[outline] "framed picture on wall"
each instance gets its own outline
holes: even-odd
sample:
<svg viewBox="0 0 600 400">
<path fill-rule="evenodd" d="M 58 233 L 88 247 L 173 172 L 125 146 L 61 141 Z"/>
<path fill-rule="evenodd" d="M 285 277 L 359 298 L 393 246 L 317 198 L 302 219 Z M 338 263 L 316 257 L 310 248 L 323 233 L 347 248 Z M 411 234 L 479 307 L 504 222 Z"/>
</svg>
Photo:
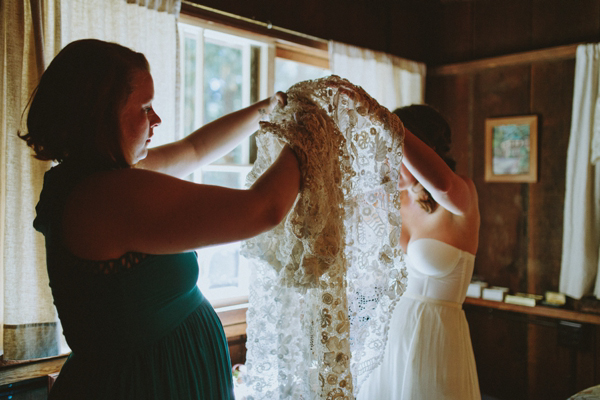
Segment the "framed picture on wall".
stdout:
<svg viewBox="0 0 600 400">
<path fill-rule="evenodd" d="M 487 118 L 485 122 L 485 182 L 525 182 L 529 183 L 536 182 L 538 178 L 538 162 L 537 158 L 538 138 L 538 119 L 537 115 L 494 118 Z"/>
</svg>

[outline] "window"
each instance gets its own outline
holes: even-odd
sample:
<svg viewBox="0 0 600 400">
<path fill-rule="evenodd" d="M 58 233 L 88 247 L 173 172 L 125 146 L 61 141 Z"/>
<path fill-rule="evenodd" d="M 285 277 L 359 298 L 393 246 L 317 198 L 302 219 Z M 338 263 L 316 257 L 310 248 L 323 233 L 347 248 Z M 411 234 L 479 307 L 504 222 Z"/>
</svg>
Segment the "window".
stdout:
<svg viewBox="0 0 600 400">
<path fill-rule="evenodd" d="M 328 54 L 322 50 L 315 49 L 305 46 L 294 45 L 286 42 L 279 42 L 276 47 L 275 70 L 275 91 L 286 91 L 294 84 L 306 80 L 320 78 L 330 75 Z"/>
<path fill-rule="evenodd" d="M 279 57 L 276 57 L 275 64 L 275 91 L 286 91 L 294 84 L 305 80 L 318 78 L 327 76 L 331 74 L 330 70 L 300 62 Z"/>
<path fill-rule="evenodd" d="M 296 82 L 328 75 L 329 70 L 275 55 L 275 40 L 268 38 L 259 38 L 217 30 L 212 26 L 183 22 L 179 22 L 181 59 L 180 80 L 181 84 L 180 119 L 181 138 L 199 127 L 229 113 L 249 105 L 272 94 L 278 90 L 285 91 Z M 249 274 L 248 261 L 240 254 L 241 242 L 198 249 L 200 272 L 198 284 L 203 293 L 215 307 L 237 304 L 247 301 Z M 255 139 L 251 136 L 231 152 L 215 162 L 197 171 L 188 178 L 195 182 L 237 188 L 245 188 L 245 179 L 256 157 Z"/>
</svg>

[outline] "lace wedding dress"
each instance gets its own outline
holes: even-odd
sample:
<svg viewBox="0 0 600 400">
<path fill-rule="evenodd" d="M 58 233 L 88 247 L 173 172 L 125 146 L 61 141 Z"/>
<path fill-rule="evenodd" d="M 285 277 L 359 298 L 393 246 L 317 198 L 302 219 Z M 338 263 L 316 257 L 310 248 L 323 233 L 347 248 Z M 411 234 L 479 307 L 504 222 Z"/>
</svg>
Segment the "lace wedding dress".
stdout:
<svg viewBox="0 0 600 400">
<path fill-rule="evenodd" d="M 300 160 L 303 184 L 295 205 L 281 224 L 274 229 L 245 242 L 243 252 L 251 260 L 252 268 L 247 319 L 247 381 L 250 399 L 352 399 L 370 372 L 381 362 L 387 338 L 390 318 L 396 302 L 405 289 L 406 271 L 399 243 L 401 225 L 397 184 L 402 157 L 404 131 L 401 121 L 360 88 L 335 75 L 322 79 L 302 82 L 289 89 L 287 106 L 274 110 L 268 122 L 262 122 L 257 138 L 258 156 L 247 182 L 251 184 L 275 160 L 285 142 L 293 148 Z"/>
</svg>

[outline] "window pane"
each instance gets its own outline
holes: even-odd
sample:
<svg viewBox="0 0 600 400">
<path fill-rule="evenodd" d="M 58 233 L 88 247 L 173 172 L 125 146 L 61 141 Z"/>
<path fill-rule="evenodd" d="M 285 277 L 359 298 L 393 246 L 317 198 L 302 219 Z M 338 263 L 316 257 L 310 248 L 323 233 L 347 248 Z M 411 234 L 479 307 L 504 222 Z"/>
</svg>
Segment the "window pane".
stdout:
<svg viewBox="0 0 600 400">
<path fill-rule="evenodd" d="M 294 84 L 305 80 L 321 78 L 332 74 L 329 70 L 281 58 L 276 58 L 275 63 L 275 91 L 286 91 Z"/>
<path fill-rule="evenodd" d="M 215 185 L 227 187 L 232 188 L 242 188 L 244 184 L 245 180 L 246 173 L 234 172 L 210 171 L 202 171 L 202 183 L 210 185 Z"/>
<path fill-rule="evenodd" d="M 227 246 L 222 246 L 219 250 L 213 253 L 208 263 L 208 281 L 210 282 L 209 289 L 215 289 L 230 286 L 237 287 L 239 281 L 238 271 L 239 273 L 239 253 L 238 248 L 230 248 Z"/>
<path fill-rule="evenodd" d="M 187 134 L 201 126 L 259 100 L 262 93 L 266 92 L 266 82 L 261 79 L 266 73 L 267 63 L 260 63 L 268 45 L 245 38 L 208 29 L 204 29 L 181 23 L 181 40 L 183 52 L 182 85 L 182 111 L 180 125 Z M 214 304 L 225 304 L 231 301 L 239 301 L 248 295 L 249 266 L 247 260 L 240 255 L 240 241 L 198 249 L 198 257 L 200 270 L 198 285 L 206 297 Z M 191 175 L 190 179 L 194 182 L 239 189 L 244 187 L 247 174 L 251 168 L 252 149 L 250 140 L 246 140 L 231 153 L 210 165 L 205 166 Z"/>
<path fill-rule="evenodd" d="M 198 285 L 205 296 L 212 302 L 229 298 L 248 296 L 248 282 L 250 271 L 246 259 L 239 254 L 240 248 L 240 242 L 221 245 L 204 248 L 198 251 L 198 255 L 200 270 Z"/>
<path fill-rule="evenodd" d="M 243 83 L 242 68 L 243 63 L 242 54 L 243 49 L 206 41 L 204 51 L 204 125 L 222 116 L 242 108 L 243 103 L 242 96 L 242 87 Z M 240 146 L 214 163 L 220 164 L 227 163 L 242 163 L 242 151 Z"/>
<path fill-rule="evenodd" d="M 199 286 L 205 296 L 212 302 L 234 297 L 248 296 L 248 279 L 250 271 L 247 260 L 240 255 L 241 241 L 199 249 L 198 252 L 200 269 Z M 236 189 L 240 189 L 244 187 L 247 175 L 251 169 L 251 165 L 243 166 L 212 165 L 203 168 L 198 174 L 201 178 L 201 183 L 220 186 Z"/>
</svg>

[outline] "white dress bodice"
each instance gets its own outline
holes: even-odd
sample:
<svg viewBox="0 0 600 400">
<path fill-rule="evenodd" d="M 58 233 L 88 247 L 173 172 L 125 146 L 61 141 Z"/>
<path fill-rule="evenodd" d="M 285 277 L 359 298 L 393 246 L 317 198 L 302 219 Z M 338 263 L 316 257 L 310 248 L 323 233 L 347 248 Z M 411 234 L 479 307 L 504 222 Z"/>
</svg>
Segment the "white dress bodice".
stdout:
<svg viewBox="0 0 600 400">
<path fill-rule="evenodd" d="M 427 238 L 421 238 L 408 243 L 406 255 L 408 274 L 408 282 L 406 294 L 437 300 L 460 304 L 464 302 L 467 290 L 473 271 L 475 255 L 438 240 Z"/>
<path fill-rule="evenodd" d="M 473 270 L 475 255 L 438 240 L 426 238 L 413 240 L 407 247 L 406 260 L 408 272 L 407 289 L 394 311 L 390 326 L 390 334 L 382 363 L 374 370 L 358 393 L 356 400 L 481 400 L 475 361 L 468 324 L 462 306 Z"/>
</svg>

